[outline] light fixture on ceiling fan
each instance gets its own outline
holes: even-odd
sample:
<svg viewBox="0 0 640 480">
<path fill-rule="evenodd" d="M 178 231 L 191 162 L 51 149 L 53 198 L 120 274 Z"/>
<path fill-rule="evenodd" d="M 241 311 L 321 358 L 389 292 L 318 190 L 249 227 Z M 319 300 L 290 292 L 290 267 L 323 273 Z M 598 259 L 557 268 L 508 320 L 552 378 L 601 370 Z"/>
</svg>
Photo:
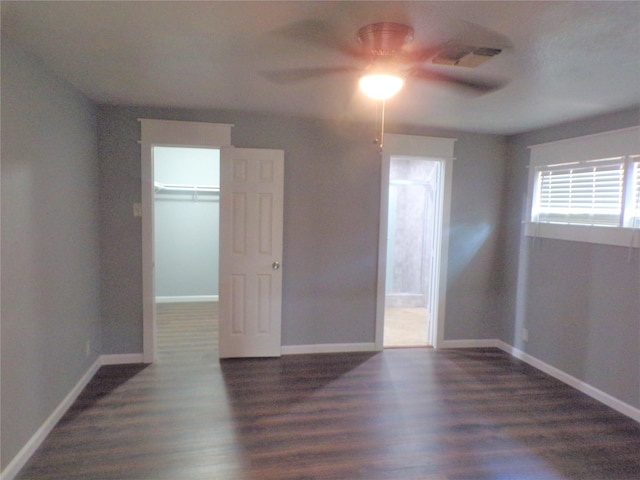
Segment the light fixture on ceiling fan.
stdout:
<svg viewBox="0 0 640 480">
<path fill-rule="evenodd" d="M 412 27 L 401 23 L 387 22 L 372 23 L 361 27 L 357 32 L 357 48 L 339 40 L 326 25 L 316 22 L 304 22 L 300 25 L 290 28 L 287 32 L 295 37 L 334 49 L 365 64 L 365 66 L 314 67 L 264 72 L 265 77 L 278 83 L 286 83 L 306 80 L 320 76 L 356 72 L 360 74 L 359 82 L 360 90 L 372 99 L 379 100 L 381 105 L 382 117 L 380 137 L 377 141 L 381 148 L 384 131 L 384 115 L 385 101 L 395 95 L 403 88 L 405 81 L 424 81 L 442 83 L 478 93 L 486 93 L 501 88 L 505 83 L 501 81 L 483 80 L 468 78 L 466 74 L 458 74 L 448 69 L 462 67 L 474 68 L 501 52 L 501 37 L 492 32 L 498 39 L 492 45 L 478 44 L 470 45 L 466 42 L 454 38 L 442 44 L 420 45 L 410 49 L 409 45 L 413 40 L 414 31 Z M 481 27 L 468 24 L 468 28 L 486 33 Z M 429 60 L 437 67 L 434 69 L 421 65 Z"/>
<path fill-rule="evenodd" d="M 362 76 L 359 81 L 359 87 L 362 92 L 373 100 L 377 100 L 381 102 L 380 115 L 380 133 L 379 137 L 374 139 L 374 143 L 378 143 L 381 150 L 383 146 L 386 100 L 394 96 L 401 90 L 404 85 L 404 78 L 396 73 L 382 70 L 368 73 Z"/>
<path fill-rule="evenodd" d="M 358 41 L 371 56 L 371 63 L 359 81 L 359 88 L 372 99 L 385 101 L 398 93 L 404 85 L 404 76 L 399 73 L 399 67 L 395 59 L 404 46 L 413 39 L 413 29 L 409 26 L 401 24 L 388 22 L 383 22 L 364 26 L 358 30 L 357 35 Z"/>
<path fill-rule="evenodd" d="M 404 85 L 404 79 L 397 75 L 385 73 L 377 73 L 375 74 L 369 74 L 360 78 L 359 85 L 361 91 L 371 98 L 377 100 L 387 100 L 399 92 Z"/>
<path fill-rule="evenodd" d="M 380 115 L 380 133 L 379 138 L 375 138 L 374 142 L 378 144 L 382 149 L 383 145 L 386 101 L 398 93 L 404 87 L 404 76 L 396 73 L 395 69 L 376 68 L 368 71 L 359 79 L 359 87 L 362 92 L 370 98 L 381 102 Z"/>
<path fill-rule="evenodd" d="M 386 100 L 397 94 L 404 87 L 404 77 L 398 64 L 397 59 L 405 45 L 413 40 L 413 28 L 407 25 L 389 22 L 384 22 L 366 25 L 358 30 L 357 37 L 360 44 L 370 55 L 370 63 L 359 81 L 360 90 L 372 99 L 381 101 L 380 136 L 373 141 L 382 149 L 384 141 L 385 107 Z"/>
</svg>

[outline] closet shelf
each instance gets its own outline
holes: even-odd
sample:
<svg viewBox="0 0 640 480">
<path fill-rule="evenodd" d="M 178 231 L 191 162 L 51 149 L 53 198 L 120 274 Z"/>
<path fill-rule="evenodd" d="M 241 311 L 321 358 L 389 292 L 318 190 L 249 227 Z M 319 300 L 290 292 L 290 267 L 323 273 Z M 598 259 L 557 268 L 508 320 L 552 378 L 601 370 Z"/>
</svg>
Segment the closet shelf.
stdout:
<svg viewBox="0 0 640 480">
<path fill-rule="evenodd" d="M 158 182 L 154 182 L 154 186 L 156 193 L 167 192 L 176 192 L 199 193 L 218 193 L 220 190 L 220 188 L 216 186 L 204 185 L 189 185 L 169 184 L 165 184 Z"/>
</svg>

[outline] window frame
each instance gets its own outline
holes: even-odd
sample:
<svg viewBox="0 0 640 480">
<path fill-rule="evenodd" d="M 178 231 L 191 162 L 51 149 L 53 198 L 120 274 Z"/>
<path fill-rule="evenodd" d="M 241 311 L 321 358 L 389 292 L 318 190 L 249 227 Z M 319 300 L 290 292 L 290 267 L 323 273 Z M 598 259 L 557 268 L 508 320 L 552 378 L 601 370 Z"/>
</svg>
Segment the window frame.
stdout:
<svg viewBox="0 0 640 480">
<path fill-rule="evenodd" d="M 531 146 L 526 215 L 524 222 L 524 232 L 525 236 L 640 248 L 640 125 L 629 128 Z M 623 165 L 623 187 L 619 222 L 617 226 L 591 225 L 582 225 L 567 223 L 536 222 L 533 216 L 538 186 L 538 178 L 541 170 L 554 168 L 575 166 L 582 167 L 612 158 L 622 158 Z"/>
</svg>

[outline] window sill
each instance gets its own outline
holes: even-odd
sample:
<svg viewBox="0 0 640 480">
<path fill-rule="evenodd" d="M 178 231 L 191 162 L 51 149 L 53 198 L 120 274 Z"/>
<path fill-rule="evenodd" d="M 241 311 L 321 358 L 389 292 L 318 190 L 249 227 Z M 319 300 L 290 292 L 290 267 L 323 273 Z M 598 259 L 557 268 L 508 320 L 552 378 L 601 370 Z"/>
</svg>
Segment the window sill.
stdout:
<svg viewBox="0 0 640 480">
<path fill-rule="evenodd" d="M 524 227 L 524 232 L 525 236 L 542 238 L 547 238 L 570 241 L 609 245 L 627 247 L 640 248 L 640 230 L 636 229 L 616 227 L 603 227 L 539 223 L 525 222 Z"/>
</svg>

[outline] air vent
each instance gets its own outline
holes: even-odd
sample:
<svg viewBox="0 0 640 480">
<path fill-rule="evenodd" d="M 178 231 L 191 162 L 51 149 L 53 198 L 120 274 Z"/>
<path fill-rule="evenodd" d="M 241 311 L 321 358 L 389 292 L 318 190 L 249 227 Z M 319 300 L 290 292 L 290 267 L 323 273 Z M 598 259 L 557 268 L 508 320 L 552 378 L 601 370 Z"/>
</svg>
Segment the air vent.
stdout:
<svg viewBox="0 0 640 480">
<path fill-rule="evenodd" d="M 455 44 L 449 44 L 436 54 L 432 61 L 434 64 L 474 68 L 484 63 L 501 52 L 501 49 L 485 47 L 476 47 L 467 45 Z"/>
</svg>

